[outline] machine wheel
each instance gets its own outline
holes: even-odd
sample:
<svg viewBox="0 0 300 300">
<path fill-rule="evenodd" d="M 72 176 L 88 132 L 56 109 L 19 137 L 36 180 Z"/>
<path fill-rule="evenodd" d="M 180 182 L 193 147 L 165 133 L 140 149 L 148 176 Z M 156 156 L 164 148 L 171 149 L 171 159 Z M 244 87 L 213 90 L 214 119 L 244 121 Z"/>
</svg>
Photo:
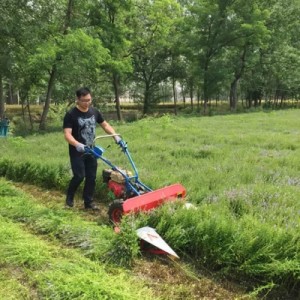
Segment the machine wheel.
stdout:
<svg viewBox="0 0 300 300">
<path fill-rule="evenodd" d="M 122 217 L 123 213 L 123 205 L 124 201 L 121 199 L 116 199 L 118 200 L 114 200 L 109 206 L 108 212 L 109 220 L 114 224 L 115 224 L 119 223 Z"/>
</svg>

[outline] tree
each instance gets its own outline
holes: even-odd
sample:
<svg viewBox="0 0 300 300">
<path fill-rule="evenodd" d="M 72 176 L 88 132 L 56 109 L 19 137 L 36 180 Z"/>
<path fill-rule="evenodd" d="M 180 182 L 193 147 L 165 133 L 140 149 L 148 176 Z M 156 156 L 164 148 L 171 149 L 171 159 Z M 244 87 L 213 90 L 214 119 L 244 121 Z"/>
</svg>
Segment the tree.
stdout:
<svg viewBox="0 0 300 300">
<path fill-rule="evenodd" d="M 61 59 L 60 54 L 59 56 L 56 52 L 55 57 L 53 63 L 50 69 L 49 70 L 49 77 L 47 86 L 47 90 L 43 112 L 40 120 L 40 124 L 39 128 L 40 130 L 44 130 L 46 126 L 46 121 L 49 110 L 51 99 L 52 93 L 54 88 L 55 82 L 57 75 L 57 65 Z M 74 0 L 68 0 L 67 5 L 65 17 L 63 19 L 63 23 L 61 29 L 58 30 L 57 34 L 67 35 L 69 29 L 71 25 L 72 18 L 73 12 Z M 55 51 L 56 46 L 55 44 L 53 50 Z"/>
<path fill-rule="evenodd" d="M 231 93 L 231 105 L 235 107 L 236 100 L 235 96 L 237 83 L 243 73 L 248 45 L 254 42 L 253 36 L 256 36 L 259 30 L 263 31 L 263 25 L 262 20 L 264 16 L 257 8 L 256 3 L 243 0 L 228 0 L 224 1 L 216 0 L 211 1 L 203 0 L 199 0 L 189 3 L 186 7 L 187 11 L 186 15 L 185 38 L 185 42 L 191 50 L 190 54 L 187 58 L 193 61 L 197 61 L 199 65 L 198 73 L 203 79 L 204 113 L 206 110 L 207 104 L 209 99 L 217 88 L 219 82 L 226 83 L 227 78 L 228 68 L 221 69 L 220 66 L 224 67 L 224 59 L 228 54 L 229 48 L 235 48 L 239 58 L 240 58 L 238 66 L 234 69 L 233 73 L 234 79 L 231 84 L 232 88 Z M 249 42 L 252 37 L 253 42 Z"/>
<path fill-rule="evenodd" d="M 297 90 L 299 86 L 299 78 L 300 58 L 299 60 L 300 49 L 298 39 L 300 28 L 299 14 L 300 12 L 300 5 L 299 1 L 292 0 L 284 1 L 278 0 L 271 6 L 269 6 L 271 16 L 268 26 L 273 33 L 273 37 L 268 46 L 262 54 L 262 59 L 266 81 L 270 87 L 269 90 L 271 90 L 276 104 L 277 104 L 279 99 L 281 102 L 292 95 L 292 91 Z M 266 5 L 270 5 L 272 3 L 266 3 Z"/>
<path fill-rule="evenodd" d="M 24 96 L 22 99 L 22 105 L 26 102 L 28 103 L 28 96 L 30 91 L 30 87 L 37 82 L 37 78 L 36 74 L 30 72 L 30 68 L 28 62 L 28 57 L 32 54 L 32 50 L 39 41 L 38 27 L 33 22 L 37 17 L 38 8 L 41 3 L 37 1 L 33 2 L 31 1 L 3 0 L 1 4 L 2 13 L 0 23 L 0 39 L 2 46 L 0 52 L 0 60 L 1 66 L 0 70 L 2 82 L 1 81 L 2 90 L 4 82 L 8 82 L 9 86 L 15 86 Z M 3 108 L 5 98 L 2 95 L 1 106 Z M 29 113 L 31 112 L 28 104 L 27 107 Z"/>
<path fill-rule="evenodd" d="M 159 83 L 165 80 L 169 77 L 171 64 L 172 63 L 171 56 L 172 41 L 174 32 L 174 25 L 179 14 L 179 6 L 174 0 L 161 0 L 155 1 L 143 0 L 141 1 L 136 1 L 134 16 L 136 23 L 134 31 L 134 35 L 132 49 L 134 65 L 134 80 L 137 86 L 141 86 L 143 90 L 143 115 L 149 112 L 151 103 L 155 102 L 155 93 Z"/>
<path fill-rule="evenodd" d="M 270 34 L 266 26 L 269 15 L 267 11 L 263 8 L 259 7 L 259 1 L 246 1 L 242 2 L 238 1 L 234 8 L 234 15 L 230 18 L 235 19 L 236 37 L 240 36 L 230 49 L 230 58 L 229 63 L 232 67 L 233 78 L 230 85 L 230 109 L 235 111 L 237 107 L 237 99 L 238 101 L 237 92 L 238 84 L 244 73 L 245 69 L 247 66 L 247 61 L 248 57 L 266 46 L 269 40 Z"/>
<path fill-rule="evenodd" d="M 98 37 L 105 48 L 109 50 L 111 59 L 105 63 L 104 69 L 110 74 L 114 94 L 117 116 L 118 120 L 122 120 L 122 117 L 120 105 L 121 83 L 123 77 L 132 72 L 132 63 L 130 53 L 130 44 L 129 37 L 131 33 L 130 30 L 130 25 L 132 2 L 130 1 L 124 1 L 102 0 L 104 1 L 92 2 L 90 9 L 91 13 L 90 14 L 91 23 Z"/>
<path fill-rule="evenodd" d="M 100 65 L 109 59 L 108 53 L 97 39 L 92 36 L 86 27 L 85 16 L 78 14 L 77 18 L 72 17 L 81 9 L 80 3 L 76 2 L 76 6 L 74 0 L 68 0 L 65 7 L 64 1 L 56 1 L 53 4 L 48 1 L 34 10 L 36 17 L 40 17 L 40 22 L 38 27 L 38 33 L 41 40 L 38 44 L 33 45 L 32 53 L 27 60 L 32 74 L 38 74 L 38 84 L 42 86 L 46 89 L 46 94 L 44 107 L 40 122 L 39 130 L 44 130 L 46 126 L 47 115 L 49 110 L 52 95 L 56 82 L 69 82 L 69 88 L 75 89 L 75 85 L 82 82 L 93 74 L 98 73 Z M 72 84 L 70 88 L 70 81 Z"/>
<path fill-rule="evenodd" d="M 12 0 L 3 0 L 1 3 L 0 33 L 0 41 L 1 45 L 0 52 L 0 118 L 3 118 L 5 113 L 5 106 L 4 83 L 11 80 L 14 76 L 13 69 L 16 69 L 17 60 L 17 56 L 20 48 L 24 48 L 25 42 L 24 35 L 26 31 L 25 29 L 28 25 L 28 21 L 30 14 L 30 8 L 26 5 L 21 4 L 20 1 Z"/>
<path fill-rule="evenodd" d="M 261 10 L 266 11 L 268 16 L 266 19 L 265 25 L 269 33 L 273 37 L 260 44 L 260 47 L 252 51 L 248 66 L 242 80 L 242 85 L 247 95 L 249 106 L 253 100 L 255 105 L 259 104 L 259 100 L 264 96 L 267 101 L 267 105 L 272 105 L 272 100 L 274 105 L 281 105 L 284 99 L 294 96 L 293 91 L 297 92 L 299 85 L 299 69 L 300 65 L 299 56 L 299 43 L 298 39 L 300 26 L 299 21 L 300 4 L 299 1 L 291 0 L 286 1 L 278 0 L 260 1 L 259 5 Z"/>
</svg>

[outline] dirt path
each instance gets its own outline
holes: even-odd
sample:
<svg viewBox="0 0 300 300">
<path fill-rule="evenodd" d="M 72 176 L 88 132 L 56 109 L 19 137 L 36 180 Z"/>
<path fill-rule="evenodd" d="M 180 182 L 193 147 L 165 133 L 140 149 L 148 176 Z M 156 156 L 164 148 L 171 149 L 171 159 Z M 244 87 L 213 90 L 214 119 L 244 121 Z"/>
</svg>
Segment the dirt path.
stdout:
<svg viewBox="0 0 300 300">
<path fill-rule="evenodd" d="M 152 256 L 148 255 L 137 261 L 132 271 L 134 275 L 144 280 L 145 284 L 153 290 L 156 296 L 166 300 L 191 300 L 202 299 L 206 300 L 243 299 L 250 300 L 251 298 L 247 296 L 243 288 L 231 282 L 215 278 L 207 272 L 198 273 L 200 272 L 193 269 L 191 265 L 182 261 L 175 261 L 163 256 Z M 65 195 L 59 191 L 47 190 L 31 185 L 20 183 L 14 183 L 17 188 L 30 195 L 37 201 L 48 207 L 59 207 L 64 206 Z M 107 205 L 100 204 L 101 211 L 96 213 L 83 210 L 81 201 L 77 201 L 73 209 L 85 219 L 96 222 L 100 224 L 107 223 Z"/>
</svg>

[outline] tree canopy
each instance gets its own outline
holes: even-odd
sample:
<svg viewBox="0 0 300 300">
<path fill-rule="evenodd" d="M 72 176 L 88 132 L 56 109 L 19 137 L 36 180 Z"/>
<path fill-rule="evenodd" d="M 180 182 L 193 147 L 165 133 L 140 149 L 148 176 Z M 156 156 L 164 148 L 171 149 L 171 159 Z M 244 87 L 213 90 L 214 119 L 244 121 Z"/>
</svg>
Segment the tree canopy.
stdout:
<svg viewBox="0 0 300 300">
<path fill-rule="evenodd" d="M 179 86 L 184 101 L 189 96 L 193 108 L 193 99 L 197 94 L 198 106 L 202 100 L 204 113 L 210 100 L 222 98 L 228 101 L 228 107 L 235 111 L 239 100 L 246 100 L 246 106 L 260 105 L 262 99 L 268 104 L 281 103 L 288 99 L 299 99 L 300 89 L 300 45 L 299 41 L 300 25 L 299 17 L 300 0 L 249 1 L 245 0 L 136 0 L 123 1 L 103 0 L 94 1 L 73 0 L 1 0 L 0 39 L 2 46 L 0 50 L 0 117 L 4 116 L 4 103 L 13 103 L 17 94 L 22 104 L 32 104 L 38 97 L 44 102 L 44 110 L 40 122 L 40 129 L 45 129 L 50 104 L 68 101 L 74 97 L 74 90 L 80 85 L 88 85 L 104 101 L 114 101 L 118 120 L 122 119 L 120 99 L 125 94 L 134 95 L 134 100 L 142 103 L 143 113 L 147 114 L 153 105 L 161 100 L 160 90 L 163 85 L 171 91 L 168 95 L 170 101 L 177 101 L 177 90 Z"/>
</svg>

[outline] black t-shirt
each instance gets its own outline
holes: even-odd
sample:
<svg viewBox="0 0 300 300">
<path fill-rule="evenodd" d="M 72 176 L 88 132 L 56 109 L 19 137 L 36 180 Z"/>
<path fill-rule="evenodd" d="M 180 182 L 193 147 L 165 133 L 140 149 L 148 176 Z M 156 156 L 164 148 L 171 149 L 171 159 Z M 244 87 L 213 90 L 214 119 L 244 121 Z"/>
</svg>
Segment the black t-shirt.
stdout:
<svg viewBox="0 0 300 300">
<path fill-rule="evenodd" d="M 63 128 L 71 128 L 73 137 L 79 142 L 83 144 L 88 146 L 92 146 L 95 135 L 96 127 L 97 123 L 100 124 L 105 121 L 102 115 L 98 110 L 93 107 L 89 107 L 88 111 L 84 112 L 80 111 L 76 106 L 66 113 L 63 122 Z M 80 155 L 80 154 L 73 145 L 69 145 L 69 151 L 70 155 Z"/>
</svg>

